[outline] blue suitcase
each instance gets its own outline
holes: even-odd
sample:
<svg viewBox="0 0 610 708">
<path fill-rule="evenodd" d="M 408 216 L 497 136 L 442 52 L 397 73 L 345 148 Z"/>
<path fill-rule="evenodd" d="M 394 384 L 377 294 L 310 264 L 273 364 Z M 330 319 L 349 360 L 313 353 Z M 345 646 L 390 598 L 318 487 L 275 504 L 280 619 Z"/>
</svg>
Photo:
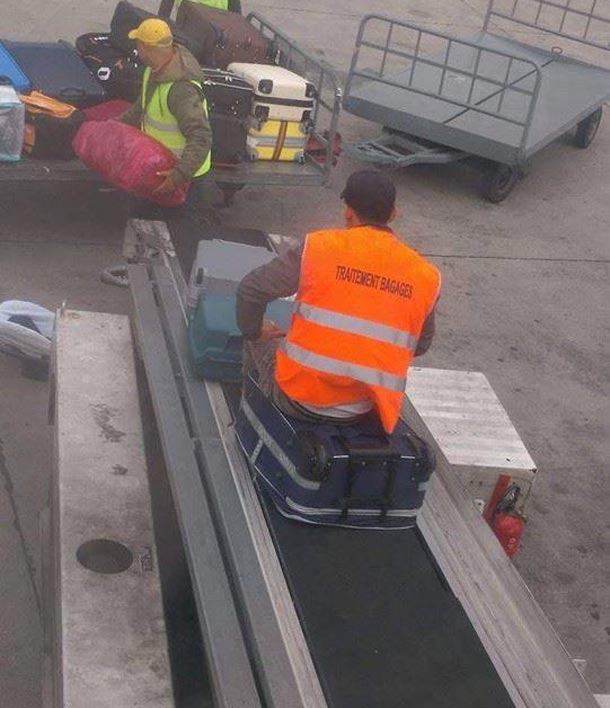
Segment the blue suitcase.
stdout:
<svg viewBox="0 0 610 708">
<path fill-rule="evenodd" d="M 357 424 L 335 424 L 331 422 L 305 422 L 286 416 L 262 392 L 253 377 L 249 376 L 246 381 L 235 425 L 236 436 L 258 483 L 271 497 L 278 509 L 284 516 L 313 524 L 356 528 L 403 529 L 415 526 L 417 513 L 423 503 L 428 481 L 434 468 L 434 456 L 429 447 L 401 419 L 392 435 L 385 434 L 376 415 L 372 414 Z"/>
<path fill-rule="evenodd" d="M 67 103 L 81 109 L 100 104 L 106 100 L 105 88 L 94 76 L 75 49 L 66 42 L 32 42 L 3 40 L 2 44 L 28 79 L 32 88 L 38 90 L 51 97 Z"/>
<path fill-rule="evenodd" d="M 32 90 L 31 82 L 15 60 L 7 48 L 0 41 L 0 83 L 4 83 L 8 81 L 18 93 L 28 93 Z"/>
<path fill-rule="evenodd" d="M 237 325 L 235 313 L 236 301 L 235 294 L 212 293 L 208 292 L 200 295 L 194 315 L 190 321 L 188 331 L 189 348 L 193 373 L 199 378 L 228 382 L 240 382 L 242 378 L 242 360 L 243 338 Z M 276 324 L 287 331 L 289 326 L 293 308 L 292 301 L 278 300 L 267 305 L 266 318 L 273 320 Z"/>
</svg>

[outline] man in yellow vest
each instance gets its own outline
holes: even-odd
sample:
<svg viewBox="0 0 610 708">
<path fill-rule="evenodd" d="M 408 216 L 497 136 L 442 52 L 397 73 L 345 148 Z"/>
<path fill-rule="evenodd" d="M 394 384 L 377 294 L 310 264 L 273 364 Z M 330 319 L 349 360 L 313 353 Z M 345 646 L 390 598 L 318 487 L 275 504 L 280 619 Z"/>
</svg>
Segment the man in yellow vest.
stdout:
<svg viewBox="0 0 610 708">
<path fill-rule="evenodd" d="M 168 147 L 177 156 L 177 163 L 172 170 L 161 174 L 164 179 L 157 192 L 171 192 L 186 181 L 191 183 L 185 206 L 187 210 L 195 212 L 205 201 L 206 186 L 203 179 L 211 167 L 212 134 L 208 117 L 208 109 L 201 82 L 201 70 L 196 60 L 185 48 L 174 45 L 171 29 L 166 22 L 158 18 L 151 18 L 142 22 L 139 27 L 128 34 L 130 38 L 136 40 L 138 55 L 146 67 L 144 74 L 140 99 L 121 117 L 123 121 L 141 129 L 145 133 Z M 131 211 L 131 217 L 150 218 L 161 218 L 150 201 L 146 206 L 140 202 Z"/>
<path fill-rule="evenodd" d="M 345 205 L 345 228 L 308 233 L 303 244 L 248 274 L 239 285 L 237 297 L 237 321 L 246 341 L 244 352 L 244 370 L 258 369 L 261 388 L 287 414 L 310 420 L 331 419 L 337 422 L 351 422 L 375 410 L 388 434 L 395 428 L 402 407 L 408 368 L 413 357 L 424 353 L 430 345 L 434 332 L 434 311 L 440 290 L 440 273 L 433 265 L 399 239 L 388 225 L 396 215 L 394 185 L 386 175 L 375 170 L 361 170 L 351 175 L 342 194 Z M 285 333 L 264 319 L 265 305 L 275 299 L 296 293 L 295 307 L 289 332 Z"/>
</svg>

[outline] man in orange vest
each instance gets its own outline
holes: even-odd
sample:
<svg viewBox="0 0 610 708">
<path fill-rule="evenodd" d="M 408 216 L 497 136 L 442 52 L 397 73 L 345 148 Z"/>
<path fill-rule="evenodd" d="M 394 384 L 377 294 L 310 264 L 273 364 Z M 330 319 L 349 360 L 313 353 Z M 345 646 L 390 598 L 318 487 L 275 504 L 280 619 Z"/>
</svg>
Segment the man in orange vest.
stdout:
<svg viewBox="0 0 610 708">
<path fill-rule="evenodd" d="M 375 409 L 387 433 L 392 432 L 398 420 L 403 401 L 408 368 L 413 357 L 422 354 L 429 348 L 434 332 L 434 310 L 439 295 L 441 279 L 437 268 L 400 240 L 388 225 L 395 217 L 395 187 L 387 176 L 377 170 L 361 170 L 350 175 L 342 195 L 346 228 L 324 230 L 308 234 L 303 244 L 248 274 L 239 285 L 237 299 L 237 321 L 246 341 L 244 349 L 244 370 L 258 369 L 261 388 L 285 413 L 303 419 L 351 422 Z M 295 307 L 289 332 L 285 333 L 263 317 L 267 302 L 296 293 Z"/>
</svg>

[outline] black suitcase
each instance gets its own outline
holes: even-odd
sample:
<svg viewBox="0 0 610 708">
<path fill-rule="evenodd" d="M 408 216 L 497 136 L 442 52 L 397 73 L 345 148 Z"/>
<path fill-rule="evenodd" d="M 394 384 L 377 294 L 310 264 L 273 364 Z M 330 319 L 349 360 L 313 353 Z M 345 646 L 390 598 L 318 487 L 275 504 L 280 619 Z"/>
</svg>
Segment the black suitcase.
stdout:
<svg viewBox="0 0 610 708">
<path fill-rule="evenodd" d="M 111 23 L 110 37 L 112 44 L 126 55 L 130 55 L 135 49 L 136 45 L 134 40 L 129 39 L 128 35 L 130 31 L 136 28 L 146 19 L 158 16 L 135 6 L 126 0 L 121 0 L 116 7 Z M 185 46 L 196 58 L 202 51 L 201 41 L 195 36 L 188 35 L 178 28 L 175 23 L 166 18 L 161 18 L 170 25 L 176 43 Z"/>
<path fill-rule="evenodd" d="M 213 136 L 212 151 L 212 165 L 236 165 L 242 162 L 248 161 L 247 145 L 248 125 L 247 118 L 241 118 L 232 113 L 228 113 L 220 111 L 210 111 L 210 122 Z"/>
<path fill-rule="evenodd" d="M 254 89 L 245 81 L 231 72 L 210 68 L 204 68 L 202 84 L 210 112 L 220 112 L 232 114 L 241 118 L 246 118 L 250 114 Z"/>
<path fill-rule="evenodd" d="M 83 60 L 103 85 L 109 98 L 121 99 L 132 102 L 139 98 L 145 66 L 139 62 L 135 51 L 128 55 L 113 45 L 109 33 L 87 33 L 77 38 L 75 45 Z"/>
<path fill-rule="evenodd" d="M 60 118 L 42 113 L 34 113 L 26 111 L 26 125 L 24 137 L 24 151 L 33 158 L 67 160 L 76 158 L 72 143 L 80 127 L 86 118 L 82 111 L 77 111 L 67 118 Z"/>
<path fill-rule="evenodd" d="M 77 107 L 82 108 L 98 104 L 106 100 L 106 96 L 103 86 L 99 83 L 85 64 L 76 50 L 66 42 L 47 43 L 21 42 L 3 40 L 3 44 L 30 81 L 33 89 Z"/>
</svg>

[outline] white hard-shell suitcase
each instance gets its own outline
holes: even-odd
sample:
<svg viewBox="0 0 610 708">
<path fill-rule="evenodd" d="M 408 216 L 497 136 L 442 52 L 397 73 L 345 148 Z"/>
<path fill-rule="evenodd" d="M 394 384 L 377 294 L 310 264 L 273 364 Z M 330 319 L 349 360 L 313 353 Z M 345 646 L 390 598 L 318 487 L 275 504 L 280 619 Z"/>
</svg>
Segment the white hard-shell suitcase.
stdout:
<svg viewBox="0 0 610 708">
<path fill-rule="evenodd" d="M 252 86 L 255 92 L 252 110 L 254 116 L 261 120 L 274 120 L 298 122 L 310 120 L 314 112 L 316 91 L 314 85 L 298 75 L 282 67 L 263 64 L 233 63 L 229 65 L 229 70 L 242 78 Z"/>
</svg>

